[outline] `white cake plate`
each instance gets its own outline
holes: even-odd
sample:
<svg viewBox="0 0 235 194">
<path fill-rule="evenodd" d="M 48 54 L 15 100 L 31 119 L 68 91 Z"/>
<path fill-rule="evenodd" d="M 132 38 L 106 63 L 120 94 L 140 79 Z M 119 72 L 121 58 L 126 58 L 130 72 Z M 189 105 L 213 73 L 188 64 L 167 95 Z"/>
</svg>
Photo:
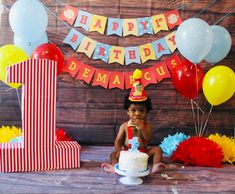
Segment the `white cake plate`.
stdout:
<svg viewBox="0 0 235 194">
<path fill-rule="evenodd" d="M 143 183 L 143 180 L 140 178 L 137 177 L 141 177 L 146 176 L 148 175 L 150 171 L 149 168 L 145 171 L 141 172 L 134 173 L 136 172 L 130 172 L 124 171 L 119 169 L 119 164 L 116 164 L 114 167 L 116 173 L 120 174 L 121 175 L 125 176 L 126 177 L 122 177 L 118 180 L 123 184 L 130 185 L 138 185 Z"/>
</svg>

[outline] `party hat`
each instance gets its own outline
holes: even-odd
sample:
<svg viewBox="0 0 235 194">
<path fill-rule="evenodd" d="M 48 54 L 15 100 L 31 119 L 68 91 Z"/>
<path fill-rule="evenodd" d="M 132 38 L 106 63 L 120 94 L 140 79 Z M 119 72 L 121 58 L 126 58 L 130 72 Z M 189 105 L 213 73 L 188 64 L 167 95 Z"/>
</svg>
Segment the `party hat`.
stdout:
<svg viewBox="0 0 235 194">
<path fill-rule="evenodd" d="M 138 69 L 136 69 L 133 73 L 133 80 L 134 78 L 132 88 L 129 96 L 129 100 L 132 101 L 136 102 L 141 101 L 145 101 L 147 98 L 147 96 L 141 81 L 142 73 L 142 71 Z"/>
</svg>

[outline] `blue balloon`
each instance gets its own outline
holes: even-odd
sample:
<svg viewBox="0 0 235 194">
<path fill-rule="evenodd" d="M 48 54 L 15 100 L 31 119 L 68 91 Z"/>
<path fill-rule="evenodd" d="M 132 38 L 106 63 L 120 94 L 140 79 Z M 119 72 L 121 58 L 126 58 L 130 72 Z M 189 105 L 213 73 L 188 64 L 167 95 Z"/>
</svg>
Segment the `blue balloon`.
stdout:
<svg viewBox="0 0 235 194">
<path fill-rule="evenodd" d="M 229 33 L 224 27 L 216 25 L 215 25 L 210 26 L 210 27 L 213 33 L 213 40 L 212 47 L 208 54 L 206 55 L 204 59 L 208 62 L 213 64 L 218 62 L 222 60 L 229 52 L 231 48 L 232 42 L 232 41 L 231 37 Z"/>
<path fill-rule="evenodd" d="M 211 30 L 209 25 L 203 20 L 198 18 L 192 18 L 185 20 L 178 28 L 176 32 L 176 38 L 175 36 L 176 46 L 181 54 L 190 61 L 195 64 L 200 62 L 209 52 L 212 46 L 213 36 L 212 30 Z"/>
<path fill-rule="evenodd" d="M 36 41 L 34 42 L 30 42 L 16 35 L 14 35 L 14 45 L 22 49 L 26 52 L 29 57 L 37 47 L 42 44 L 47 43 L 48 43 L 48 38 L 46 33 L 43 33 L 40 38 Z"/>
<path fill-rule="evenodd" d="M 46 30 L 48 22 L 48 18 L 47 13 L 42 3 L 37 0 L 17 0 L 10 9 L 9 18 L 10 25 L 13 31 L 17 36 L 22 38 L 27 41 L 32 42 L 37 41 Z"/>
</svg>

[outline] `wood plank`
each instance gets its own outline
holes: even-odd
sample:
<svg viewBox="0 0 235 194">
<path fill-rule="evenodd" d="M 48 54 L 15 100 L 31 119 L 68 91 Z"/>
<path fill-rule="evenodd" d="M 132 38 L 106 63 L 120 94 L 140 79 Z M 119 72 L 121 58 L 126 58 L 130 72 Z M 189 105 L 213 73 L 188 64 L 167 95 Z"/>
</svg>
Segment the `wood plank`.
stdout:
<svg viewBox="0 0 235 194">
<path fill-rule="evenodd" d="M 190 166 L 184 166 L 179 163 L 173 163 L 179 168 L 172 170 L 166 169 L 161 173 L 173 179 L 168 179 L 160 174 L 152 174 L 144 178 L 143 184 L 136 186 L 127 186 L 120 183 L 118 179 L 122 176 L 115 174 L 104 173 L 100 167 L 101 163 L 109 161 L 109 155 L 113 149 L 113 147 L 103 146 L 88 146 L 82 147 L 81 156 L 81 168 L 75 169 L 49 171 L 35 172 L 13 173 L 1 173 L 0 176 L 1 181 L 0 186 L 0 192 L 3 193 L 81 193 L 148 193 L 152 194 L 155 193 L 224 193 L 234 193 L 235 169 L 234 165 L 225 165 L 221 168 L 200 167 Z M 164 155 L 163 161 L 169 164 L 173 164 L 169 157 Z"/>
<path fill-rule="evenodd" d="M 122 122 L 128 119 L 126 113 L 122 106 L 124 96 L 129 93 L 129 90 L 125 91 L 118 89 L 106 90 L 99 86 L 92 86 L 78 80 L 74 79 L 67 73 L 63 73 L 58 77 L 57 114 L 57 118 L 56 127 L 62 127 L 76 140 L 83 144 L 108 144 L 112 145 L 118 129 Z M 181 96 L 175 89 L 171 79 L 165 79 L 157 84 L 146 86 L 146 93 L 152 98 L 153 106 L 153 110 L 149 116 L 149 120 L 154 127 L 154 137 L 151 143 L 159 144 L 161 140 L 169 134 L 173 134 L 179 131 L 183 131 L 188 134 L 194 134 L 194 122 L 192 116 L 190 101 Z M 177 1 L 165 0 L 161 1 L 155 0 L 146 0 L 142 1 L 132 0 L 128 1 L 124 0 L 112 0 L 108 1 L 96 0 L 83 0 L 79 1 L 73 0 L 63 2 L 94 14 L 118 18 L 135 18 L 159 14 L 187 4 L 192 1 L 187 0 L 183 1 Z M 68 45 L 61 43 L 70 29 L 48 11 L 49 24 L 48 22 L 47 34 L 50 41 L 60 47 L 63 52 L 67 54 L 66 58 L 70 56 L 74 56 L 79 60 L 97 69 L 104 69 L 110 71 L 132 71 L 136 68 L 144 69 L 152 66 L 159 62 L 166 60 L 169 56 L 164 56 L 156 61 L 149 61 L 142 65 L 138 65 L 132 64 L 128 66 L 123 66 L 116 64 L 107 64 L 102 61 L 89 59 L 85 54 L 77 53 Z M 218 106 L 214 107 L 207 127 L 206 136 L 211 132 L 219 132 L 233 137 L 235 124 L 235 96 L 225 103 Z M 15 90 L 8 90 L 9 86 L 0 82 L 0 125 L 14 125 L 21 126 L 20 118 L 21 119 L 17 96 Z M 141 45 L 165 36 L 170 32 L 165 31 L 152 35 L 146 35 L 139 37 L 131 36 L 123 37 L 102 35 L 96 32 L 88 32 L 81 28 L 74 28 L 92 39 L 111 45 L 128 46 Z M 211 25 L 216 22 L 235 6 L 235 1 L 222 0 L 217 2 L 201 15 L 199 16 Z M 219 64 L 225 65 L 235 70 L 235 41 L 234 37 L 235 31 L 234 14 L 231 14 L 218 24 L 224 27 L 230 32 L 232 39 L 232 47 L 229 54 Z M 0 46 L 13 43 L 14 34 L 9 25 L 9 12 L 4 8 L 2 16 L 0 36 Z M 197 1 L 197 2 L 179 11 L 183 20 L 193 17 L 210 3 L 206 1 Z M 52 0 L 43 0 L 44 5 L 58 15 L 62 12 L 64 6 Z M 198 96 L 200 106 L 208 111 L 210 106 L 208 104 L 204 106 L 205 99 L 202 92 Z M 213 67 L 204 61 L 201 64 L 205 72 Z M 13 0 L 3 0 L 3 2 L 9 9 L 15 1 Z M 102 137 L 102 132 L 107 135 Z"/>
</svg>

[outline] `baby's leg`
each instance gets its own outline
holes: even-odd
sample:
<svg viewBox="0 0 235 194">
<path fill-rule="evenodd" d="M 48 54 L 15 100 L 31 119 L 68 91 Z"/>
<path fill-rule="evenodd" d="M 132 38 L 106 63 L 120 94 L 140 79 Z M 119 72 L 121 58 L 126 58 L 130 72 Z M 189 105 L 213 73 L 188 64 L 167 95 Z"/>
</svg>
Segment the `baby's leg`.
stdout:
<svg viewBox="0 0 235 194">
<path fill-rule="evenodd" d="M 104 171 L 110 173 L 115 173 L 114 166 L 117 162 L 118 164 L 118 158 L 116 156 L 116 152 L 112 152 L 110 156 L 110 159 L 111 163 L 102 163 L 101 165 L 101 169 L 102 167 Z"/>
<path fill-rule="evenodd" d="M 114 166 L 112 164 L 108 163 L 102 163 L 101 166 L 102 169 L 103 167 L 104 172 L 111 173 L 115 173 Z"/>
<path fill-rule="evenodd" d="M 160 170 L 164 168 L 165 168 L 165 164 L 161 162 L 162 158 L 162 151 L 160 147 L 154 147 L 150 148 L 147 152 L 147 153 L 151 159 L 152 156 L 153 160 L 153 164 L 152 171 L 150 172 L 155 173 L 162 171 Z"/>
<path fill-rule="evenodd" d="M 160 171 L 166 167 L 164 163 L 160 162 L 156 164 L 153 164 L 153 165 L 151 172 L 153 173 L 155 173 L 162 172 Z"/>
</svg>

